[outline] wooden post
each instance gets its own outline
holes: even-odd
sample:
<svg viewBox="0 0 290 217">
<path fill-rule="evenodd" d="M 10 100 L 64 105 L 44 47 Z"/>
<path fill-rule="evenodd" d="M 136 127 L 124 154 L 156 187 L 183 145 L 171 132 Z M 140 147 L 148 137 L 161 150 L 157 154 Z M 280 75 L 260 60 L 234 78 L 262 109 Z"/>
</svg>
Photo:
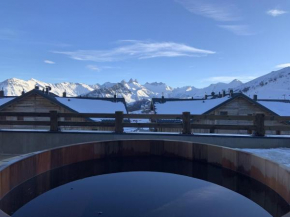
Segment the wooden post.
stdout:
<svg viewBox="0 0 290 217">
<path fill-rule="evenodd" d="M 191 134 L 190 119 L 190 112 L 184 112 L 182 113 L 183 127 L 182 134 Z"/>
<path fill-rule="evenodd" d="M 215 131 L 215 129 L 214 128 L 210 128 L 210 133 L 214 133 Z"/>
<path fill-rule="evenodd" d="M 115 133 L 123 133 L 124 129 L 123 131 L 123 112 L 121 111 L 116 111 L 115 114 Z"/>
<path fill-rule="evenodd" d="M 256 114 L 254 120 L 255 131 L 254 135 L 257 136 L 265 136 L 265 130 L 264 123 L 265 115 L 263 114 Z"/>
<path fill-rule="evenodd" d="M 58 130 L 58 112 L 56 111 L 50 111 L 50 131 L 55 132 L 59 131 Z"/>
</svg>

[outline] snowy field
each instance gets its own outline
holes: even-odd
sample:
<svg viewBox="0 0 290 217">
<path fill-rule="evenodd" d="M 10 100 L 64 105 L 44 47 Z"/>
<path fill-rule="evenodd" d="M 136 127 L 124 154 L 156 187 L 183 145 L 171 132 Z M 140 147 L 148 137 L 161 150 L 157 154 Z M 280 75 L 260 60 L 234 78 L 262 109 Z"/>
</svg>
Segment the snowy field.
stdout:
<svg viewBox="0 0 290 217">
<path fill-rule="evenodd" d="M 252 153 L 258 156 L 269 159 L 270 160 L 278 163 L 288 167 L 290 168 L 290 148 L 275 148 L 273 149 L 238 149 L 240 150 Z"/>
</svg>

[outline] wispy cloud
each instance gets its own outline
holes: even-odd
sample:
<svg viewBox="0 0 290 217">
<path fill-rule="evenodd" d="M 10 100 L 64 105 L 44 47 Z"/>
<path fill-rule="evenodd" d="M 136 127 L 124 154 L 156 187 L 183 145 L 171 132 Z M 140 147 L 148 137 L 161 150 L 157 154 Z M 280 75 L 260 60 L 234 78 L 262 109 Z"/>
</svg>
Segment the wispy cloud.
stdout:
<svg viewBox="0 0 290 217">
<path fill-rule="evenodd" d="M 17 35 L 16 31 L 9 29 L 0 29 L 0 40 L 8 40 L 15 39 Z"/>
<path fill-rule="evenodd" d="M 247 25 L 218 25 L 219 27 L 227 30 L 237 35 L 242 36 L 247 36 L 254 35 L 256 34 L 252 31 L 251 31 L 249 26 Z"/>
<path fill-rule="evenodd" d="M 238 10 L 236 6 L 232 4 L 224 3 L 220 1 L 206 0 L 174 0 L 179 3 L 192 13 L 216 20 L 217 21 L 233 21 L 238 20 L 241 18 L 236 14 L 238 14 Z"/>
<path fill-rule="evenodd" d="M 268 15 L 269 15 L 274 17 L 282 15 L 289 12 L 277 9 L 273 9 L 266 12 Z"/>
<path fill-rule="evenodd" d="M 101 68 L 100 68 L 95 65 L 87 65 L 86 67 L 91 70 L 94 71 L 99 71 L 97 72 L 101 71 Z"/>
<path fill-rule="evenodd" d="M 73 59 L 78 60 L 85 61 L 106 62 L 119 61 L 132 58 L 139 59 L 144 59 L 162 57 L 177 57 L 186 56 L 190 57 L 197 56 L 203 56 L 216 53 L 213 51 L 200 49 L 183 44 L 171 42 L 158 42 L 140 41 L 129 40 L 121 42 L 122 46 L 107 50 L 88 50 L 66 51 L 53 51 L 53 53 L 62 54 L 66 55 Z"/>
<path fill-rule="evenodd" d="M 275 67 L 277 68 L 283 68 L 290 67 L 290 63 L 283 63 L 285 64 L 280 64 Z"/>
<path fill-rule="evenodd" d="M 218 76 L 216 77 L 210 77 L 202 80 L 202 82 L 208 82 L 217 83 L 219 82 L 228 83 L 236 79 L 237 79 L 243 82 L 247 82 L 256 78 L 258 77 L 252 76 Z"/>
<path fill-rule="evenodd" d="M 44 63 L 49 64 L 54 64 L 56 63 L 50 60 L 44 60 Z"/>
</svg>

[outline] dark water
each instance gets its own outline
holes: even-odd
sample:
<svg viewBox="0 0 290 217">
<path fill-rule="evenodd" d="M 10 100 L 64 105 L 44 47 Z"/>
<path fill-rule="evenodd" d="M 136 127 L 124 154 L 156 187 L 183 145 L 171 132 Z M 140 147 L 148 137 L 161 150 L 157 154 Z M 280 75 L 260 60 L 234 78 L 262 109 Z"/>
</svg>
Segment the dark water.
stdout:
<svg viewBox="0 0 290 217">
<path fill-rule="evenodd" d="M 14 217 L 91 217 L 99 216 L 103 217 L 140 217 L 146 216 L 153 217 L 178 217 L 192 216 L 197 217 L 201 216 L 230 217 L 236 216 L 247 217 L 281 216 L 290 210 L 286 202 L 270 189 L 254 180 L 225 169 L 201 163 L 182 160 L 174 160 L 166 158 L 154 158 L 111 159 L 85 162 L 64 167 L 45 173 L 22 184 L 0 201 L 0 208 Z"/>
</svg>

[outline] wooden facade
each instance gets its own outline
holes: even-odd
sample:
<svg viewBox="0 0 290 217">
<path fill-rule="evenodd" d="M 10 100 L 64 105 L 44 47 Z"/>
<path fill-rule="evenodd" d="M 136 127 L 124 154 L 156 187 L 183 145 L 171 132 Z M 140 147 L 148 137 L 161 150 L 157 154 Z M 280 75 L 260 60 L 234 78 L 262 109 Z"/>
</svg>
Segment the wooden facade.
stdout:
<svg viewBox="0 0 290 217">
<path fill-rule="evenodd" d="M 59 113 L 77 113 L 75 111 L 64 105 L 63 105 L 53 98 L 55 96 L 50 96 L 38 90 L 32 90 L 23 96 L 17 97 L 12 101 L 1 106 L 0 107 L 0 112 L 23 112 L 44 113 L 48 113 L 51 111 L 56 111 Z M 109 131 L 114 131 L 113 127 L 105 127 L 88 126 L 80 127 L 63 126 L 60 130 L 86 130 Z M 9 121 L 50 121 L 50 117 L 16 117 L 18 116 L 12 117 L 5 117 L 1 117 L 2 122 L 3 120 Z M 49 130 L 49 126 L 40 126 L 10 125 L 0 126 L 0 129 L 30 129 L 45 130 Z M 68 117 L 62 117 L 58 119 L 59 121 L 74 122 L 92 122 L 92 120 L 88 118 Z"/>
<path fill-rule="evenodd" d="M 277 114 L 266 108 L 262 106 L 258 103 L 242 94 L 237 94 L 237 95 L 202 114 L 213 115 L 229 115 L 248 116 L 252 116 L 256 114 L 263 114 L 266 116 L 277 116 Z M 191 124 L 192 123 L 214 125 L 250 125 L 253 123 L 249 121 L 239 120 L 192 120 Z M 228 134 L 226 133 L 233 134 L 252 134 L 253 132 L 249 130 L 223 130 L 219 129 L 212 131 L 208 129 L 192 129 L 192 133 L 211 133 Z M 282 126 L 289 125 L 289 123 L 268 120 L 264 122 L 266 126 Z M 182 133 L 182 129 L 172 128 L 158 128 L 154 130 L 156 130 L 159 132 L 177 132 Z M 266 134 L 272 135 L 279 134 L 284 134 L 289 135 L 290 133 L 289 131 L 266 131 Z M 162 103 L 166 103 L 166 99 L 162 99 L 165 101 Z M 154 105 L 151 107 L 154 108 Z"/>
</svg>

